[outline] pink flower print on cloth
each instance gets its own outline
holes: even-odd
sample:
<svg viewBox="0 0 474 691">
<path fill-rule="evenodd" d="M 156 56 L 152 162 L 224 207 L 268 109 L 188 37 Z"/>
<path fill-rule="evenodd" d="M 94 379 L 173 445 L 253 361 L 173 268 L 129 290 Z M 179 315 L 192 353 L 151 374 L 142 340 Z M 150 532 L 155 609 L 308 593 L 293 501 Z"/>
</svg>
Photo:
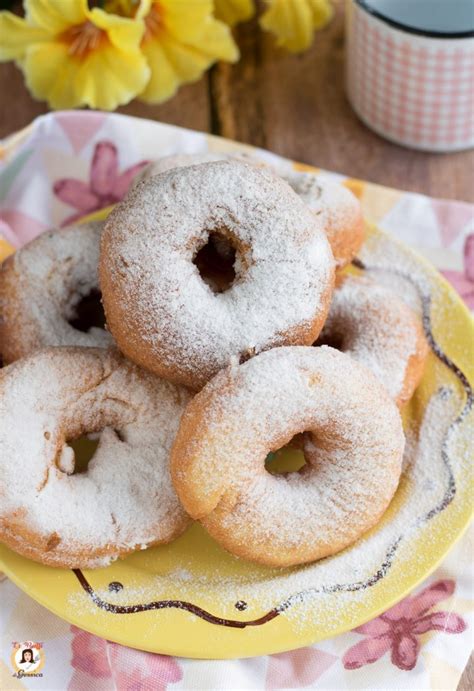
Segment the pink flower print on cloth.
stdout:
<svg viewBox="0 0 474 691">
<path fill-rule="evenodd" d="M 452 612 L 439 611 L 428 613 L 437 603 L 450 597 L 454 591 L 456 583 L 452 580 L 440 580 L 423 589 L 418 595 L 407 597 L 382 615 L 353 630 L 357 633 L 364 634 L 366 638 L 348 649 L 342 659 L 345 669 L 352 670 L 375 662 L 390 650 L 392 664 L 407 672 L 415 667 L 420 649 L 419 636 L 429 631 L 440 631 L 444 633 L 462 633 L 466 628 L 466 623 L 460 616 Z"/>
<path fill-rule="evenodd" d="M 82 672 L 95 679 L 104 678 L 110 678 L 111 674 L 107 651 L 107 642 L 100 638 L 78 628 L 74 626 L 70 626 L 73 637 L 71 645 L 72 655 L 71 665 L 75 671 L 68 689 L 73 690 L 79 689 L 81 685 Z"/>
<path fill-rule="evenodd" d="M 66 226 L 91 213 L 114 204 L 123 199 L 134 177 L 149 161 L 143 160 L 119 174 L 118 161 L 118 152 L 116 146 L 111 141 L 102 141 L 97 143 L 95 147 L 90 170 L 90 179 L 87 183 L 77 179 L 65 178 L 55 181 L 53 188 L 53 192 L 60 200 L 76 209 L 75 213 L 64 220 L 60 226 Z"/>
<path fill-rule="evenodd" d="M 71 626 L 71 630 L 73 634 L 72 646 L 72 659 L 71 664 L 74 670 L 74 674 L 69 684 L 68 691 L 81 691 L 85 688 L 96 688 L 104 691 L 112 688 L 116 691 L 165 691 L 169 684 L 173 684 L 181 680 L 183 676 L 181 669 L 173 657 L 143 652 L 110 642 Z"/>
</svg>

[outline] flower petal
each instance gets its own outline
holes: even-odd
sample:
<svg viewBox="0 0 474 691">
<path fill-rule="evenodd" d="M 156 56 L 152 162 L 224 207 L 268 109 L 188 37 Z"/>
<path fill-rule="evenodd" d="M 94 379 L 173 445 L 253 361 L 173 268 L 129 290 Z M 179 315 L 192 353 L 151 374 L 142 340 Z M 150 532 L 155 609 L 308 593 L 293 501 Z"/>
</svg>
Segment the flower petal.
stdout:
<svg viewBox="0 0 474 691">
<path fill-rule="evenodd" d="M 394 606 L 385 612 L 381 617 L 386 621 L 390 622 L 399 620 L 403 618 L 411 618 L 412 598 L 410 597 L 406 597 Z"/>
<path fill-rule="evenodd" d="M 237 46 L 228 27 L 223 23 L 209 17 L 203 25 L 199 36 L 188 41 L 188 45 L 192 46 L 210 58 L 212 62 L 219 60 L 234 62 L 239 59 L 239 51 Z"/>
<path fill-rule="evenodd" d="M 66 30 L 72 26 L 80 24 L 86 21 L 87 17 L 87 0 L 24 0 L 26 18 L 29 22 L 48 31 L 52 35 L 58 34 Z"/>
<path fill-rule="evenodd" d="M 250 19 L 255 14 L 255 6 L 253 0 L 214 0 L 214 4 L 215 8 L 214 13 L 217 19 L 222 21 L 231 26 L 243 21 Z"/>
<path fill-rule="evenodd" d="M 88 12 L 88 18 L 98 27 L 107 32 L 110 41 L 113 45 L 121 50 L 128 50 L 139 49 L 140 44 L 145 28 L 144 23 L 136 19 L 131 19 L 108 13 L 97 7 Z"/>
<path fill-rule="evenodd" d="M 155 12 L 158 29 L 154 28 L 154 33 L 148 33 L 142 43 L 142 51 L 146 56 L 151 69 L 151 78 L 140 96 L 143 101 L 158 103 L 173 95 L 180 84 L 197 80 L 212 63 L 220 59 L 235 61 L 238 57 L 238 50 L 228 26 L 212 17 L 212 2 L 205 0 L 194 2 L 190 0 L 182 0 L 178 3 L 173 0 L 162 0 L 158 3 L 142 0 L 137 15 L 145 19 L 150 11 Z"/>
<path fill-rule="evenodd" d="M 171 34 L 176 40 L 186 43 L 198 39 L 203 25 L 208 19 L 212 17 L 213 9 L 213 4 L 212 0 L 181 0 L 177 3 L 176 0 L 159 0 L 158 4 L 152 1 L 151 5 L 156 4 L 162 21 L 165 33 Z"/>
<path fill-rule="evenodd" d="M 312 23 L 313 29 L 319 29 L 326 25 L 332 17 L 334 12 L 332 4 L 326 0 L 308 0 L 310 9 L 312 14 Z"/>
<path fill-rule="evenodd" d="M 431 608 L 439 602 L 449 598 L 453 593 L 455 589 L 455 581 L 450 579 L 444 579 L 431 584 L 420 592 L 420 593 L 412 597 L 412 601 L 410 611 L 410 616 L 413 618 L 417 618 L 423 615 Z"/>
<path fill-rule="evenodd" d="M 134 178 L 141 169 L 148 164 L 148 161 L 142 161 L 129 168 L 117 177 L 112 191 L 112 194 L 119 200 L 123 198 L 127 192 Z"/>
<path fill-rule="evenodd" d="M 165 54 L 167 59 L 178 79 L 180 83 L 189 82 L 197 80 L 213 61 L 209 56 L 194 48 L 180 43 L 165 35 L 163 35 L 160 40 L 160 44 Z"/>
<path fill-rule="evenodd" d="M 269 6 L 260 19 L 260 24 L 262 28 L 275 34 L 277 38 L 277 45 L 284 47 L 292 52 L 299 52 L 307 49 L 310 45 L 313 37 L 312 14 L 307 2 L 307 0 L 267 0 Z"/>
<path fill-rule="evenodd" d="M 420 646 L 416 637 L 409 634 L 405 634 L 393 641 L 392 648 L 392 653 L 391 657 L 392 663 L 401 669 L 407 671 L 413 669 L 416 664 Z"/>
<path fill-rule="evenodd" d="M 144 19 L 148 15 L 153 4 L 154 0 L 140 0 L 138 7 L 135 13 L 135 18 L 140 19 Z M 110 11 L 106 2 L 105 8 L 106 6 L 106 11 Z M 118 4 L 122 0 L 117 0 Z"/>
<path fill-rule="evenodd" d="M 371 636 L 378 636 L 383 635 L 389 632 L 391 628 L 389 624 L 380 617 L 378 617 L 352 630 L 355 631 L 354 632 Z"/>
<path fill-rule="evenodd" d="M 101 141 L 96 145 L 91 166 L 91 179 L 90 186 L 94 193 L 98 195 L 106 195 L 110 194 L 114 186 L 118 171 L 118 161 L 117 148 L 112 142 L 106 141 Z"/>
<path fill-rule="evenodd" d="M 144 91 L 140 96 L 143 100 L 151 102 L 159 102 L 166 99 L 174 93 L 180 84 L 194 81 L 200 78 L 203 72 L 214 62 L 221 57 L 232 60 L 237 56 L 235 44 L 228 42 L 227 32 L 222 32 L 220 23 L 214 23 L 208 25 L 198 45 L 188 45 L 179 42 L 164 32 L 158 37 L 148 40 L 143 43 L 142 49 L 148 60 L 151 69 L 152 75 Z"/>
<path fill-rule="evenodd" d="M 23 19 L 9 12 L 0 12 L 0 34 L 1 38 L 0 49 L 0 61 L 12 60 L 17 60 L 22 59 L 28 46 L 32 43 L 47 40 L 50 34 L 42 28 L 35 27 L 29 24 Z"/>
<path fill-rule="evenodd" d="M 128 102 L 143 89 L 149 78 L 150 72 L 145 58 L 139 50 L 138 45 L 143 27 L 138 22 L 136 28 L 130 29 L 130 20 L 122 20 L 126 25 L 114 26 L 110 31 L 110 36 L 121 44 L 117 47 L 110 41 L 108 32 L 97 47 L 81 58 L 69 54 L 69 45 L 64 41 L 50 41 L 29 46 L 22 66 L 28 86 L 36 98 L 46 99 L 54 109 L 65 109 L 83 105 L 106 110 L 113 110 L 119 105 Z M 103 18 L 101 14 L 97 15 L 92 11 L 93 16 Z"/>
<path fill-rule="evenodd" d="M 167 35 L 179 43 L 198 48 L 215 60 L 220 59 L 232 61 L 236 60 L 238 56 L 238 50 L 228 26 L 213 16 L 213 0 L 201 0 L 197 2 L 193 0 L 161 0 L 156 4 L 164 29 L 156 35 L 155 40 L 161 40 L 163 35 Z"/>
<path fill-rule="evenodd" d="M 421 634 L 431 630 L 442 631 L 446 633 L 461 633 L 466 630 L 467 625 L 463 618 L 454 612 L 446 612 L 442 611 L 433 613 L 419 619 L 413 623 L 412 630 L 413 634 Z"/>
<path fill-rule="evenodd" d="M 60 200 L 84 213 L 89 212 L 97 206 L 99 199 L 90 189 L 88 185 L 80 180 L 64 178 L 55 182 L 53 189 L 54 193 Z"/>
<path fill-rule="evenodd" d="M 148 62 L 151 72 L 150 78 L 145 88 L 139 95 L 140 100 L 151 103 L 159 103 L 171 97 L 176 91 L 180 83 L 180 80 L 174 68 L 159 41 L 151 40 L 143 43 L 142 51 Z"/>
<path fill-rule="evenodd" d="M 344 668 L 350 670 L 359 668 L 367 664 L 371 664 L 381 658 L 391 647 L 391 640 L 390 636 L 382 636 L 378 637 L 370 637 L 359 642 L 347 650 L 342 659 Z"/>
<path fill-rule="evenodd" d="M 41 100 L 47 100 L 52 107 L 58 109 L 65 109 L 74 107 L 80 104 L 75 88 L 75 63 L 69 58 L 67 44 L 56 42 L 43 42 L 29 47 L 21 67 L 24 74 L 26 83 L 29 89 L 35 97 Z"/>
<path fill-rule="evenodd" d="M 75 87 L 78 103 L 103 110 L 113 110 L 120 105 L 127 103 L 143 90 L 150 77 L 150 71 L 145 56 L 138 50 L 119 50 L 108 41 L 97 50 L 91 52 L 87 58 L 78 65 Z"/>
</svg>

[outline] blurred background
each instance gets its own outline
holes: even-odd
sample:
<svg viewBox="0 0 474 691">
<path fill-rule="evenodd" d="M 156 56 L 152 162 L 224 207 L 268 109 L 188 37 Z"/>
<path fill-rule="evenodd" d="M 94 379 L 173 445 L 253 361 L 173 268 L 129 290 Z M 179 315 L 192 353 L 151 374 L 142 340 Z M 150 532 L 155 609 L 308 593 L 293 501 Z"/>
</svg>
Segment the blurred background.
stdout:
<svg viewBox="0 0 474 691">
<path fill-rule="evenodd" d="M 176 94 L 161 105 L 152 105 L 135 100 L 118 108 L 119 112 L 160 121 L 228 137 L 246 143 L 266 148 L 293 159 L 381 184 L 441 197 L 474 202 L 474 186 L 472 182 L 474 155 L 473 151 L 445 154 L 426 153 L 407 149 L 384 140 L 364 126 L 354 113 L 346 98 L 344 84 L 345 37 L 344 26 L 345 3 L 341 0 L 333 0 L 334 15 L 324 26 L 316 31 L 310 47 L 297 55 L 277 46 L 275 34 L 262 30 L 256 17 L 236 25 L 231 30 L 242 55 L 237 63 L 219 62 L 210 67 L 196 83 L 181 85 Z M 23 76 L 13 62 L 0 63 L 0 138 L 25 126 L 35 117 L 49 110 L 47 102 L 34 100 L 25 85 Z M 14 12 L 21 14 L 21 2 L 7 3 Z M 263 3 L 257 3 L 261 15 Z"/>
</svg>

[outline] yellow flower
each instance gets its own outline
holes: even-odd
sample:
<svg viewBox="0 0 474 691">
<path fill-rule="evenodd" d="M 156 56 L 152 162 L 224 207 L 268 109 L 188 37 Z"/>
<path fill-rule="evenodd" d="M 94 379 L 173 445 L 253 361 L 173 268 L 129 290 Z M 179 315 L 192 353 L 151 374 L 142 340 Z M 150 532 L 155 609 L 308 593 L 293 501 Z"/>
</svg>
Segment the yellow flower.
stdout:
<svg viewBox="0 0 474 691">
<path fill-rule="evenodd" d="M 246 20 L 252 17 L 255 11 L 254 0 L 214 0 L 215 14 L 216 18 L 224 22 L 230 26 L 233 26 L 238 23 Z"/>
<path fill-rule="evenodd" d="M 129 101 L 144 88 L 150 76 L 150 70 L 140 50 L 140 43 L 144 33 L 143 22 L 110 14 L 98 8 L 89 9 L 87 0 L 25 0 L 26 18 L 22 19 L 7 12 L 0 12 L 0 60 L 14 59 L 22 70 L 28 87 L 35 97 L 47 100 L 53 109 L 68 108 L 84 105 L 109 110 Z"/>
<path fill-rule="evenodd" d="M 227 25 L 213 18 L 213 0 L 141 0 L 136 16 L 145 22 L 145 31 L 140 47 L 146 57 L 151 70 L 151 78 L 139 98 L 147 102 L 156 103 L 164 101 L 175 93 L 180 84 L 196 81 L 209 66 L 219 60 L 236 61 L 240 55 Z"/>
<path fill-rule="evenodd" d="M 269 6 L 260 19 L 260 25 L 265 29 L 275 34 L 277 38 L 277 44 L 293 52 L 300 52 L 308 48 L 311 44 L 314 30 L 322 27 L 329 21 L 334 11 L 329 0 L 265 0 Z"/>
</svg>

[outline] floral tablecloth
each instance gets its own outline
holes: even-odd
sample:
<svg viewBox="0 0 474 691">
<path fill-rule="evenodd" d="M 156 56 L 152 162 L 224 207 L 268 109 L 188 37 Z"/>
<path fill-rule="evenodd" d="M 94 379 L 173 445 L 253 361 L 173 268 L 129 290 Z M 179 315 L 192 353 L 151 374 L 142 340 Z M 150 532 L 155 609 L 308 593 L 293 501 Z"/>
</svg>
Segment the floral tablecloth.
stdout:
<svg viewBox="0 0 474 691">
<path fill-rule="evenodd" d="M 4 576 L 0 576 L 0 689 L 7 691 L 21 688 L 80 691 L 94 690 L 227 689 L 417 689 L 455 690 L 472 649 L 473 603 L 472 557 L 474 532 L 472 528 L 453 549 L 440 568 L 414 593 L 376 619 L 348 633 L 307 648 L 263 657 L 226 661 L 188 660 L 141 652 L 106 641 L 67 624 L 31 599 Z M 173 153 L 220 150 L 220 139 L 166 125 L 114 114 L 67 112 L 42 116 L 26 129 L 4 141 L 0 147 L 0 260 L 53 224 L 61 226 L 122 199 L 133 177 L 148 159 Z M 361 200 L 367 217 L 424 255 L 445 275 L 469 306 L 474 311 L 474 206 L 460 202 L 439 200 L 374 185 L 333 173 L 323 173 L 344 182 Z M 12 657 L 16 644 L 27 641 L 40 643 L 44 662 L 40 676 L 19 678 L 13 674 Z M 259 152 L 265 159 L 278 159 L 267 152 Z"/>
</svg>

